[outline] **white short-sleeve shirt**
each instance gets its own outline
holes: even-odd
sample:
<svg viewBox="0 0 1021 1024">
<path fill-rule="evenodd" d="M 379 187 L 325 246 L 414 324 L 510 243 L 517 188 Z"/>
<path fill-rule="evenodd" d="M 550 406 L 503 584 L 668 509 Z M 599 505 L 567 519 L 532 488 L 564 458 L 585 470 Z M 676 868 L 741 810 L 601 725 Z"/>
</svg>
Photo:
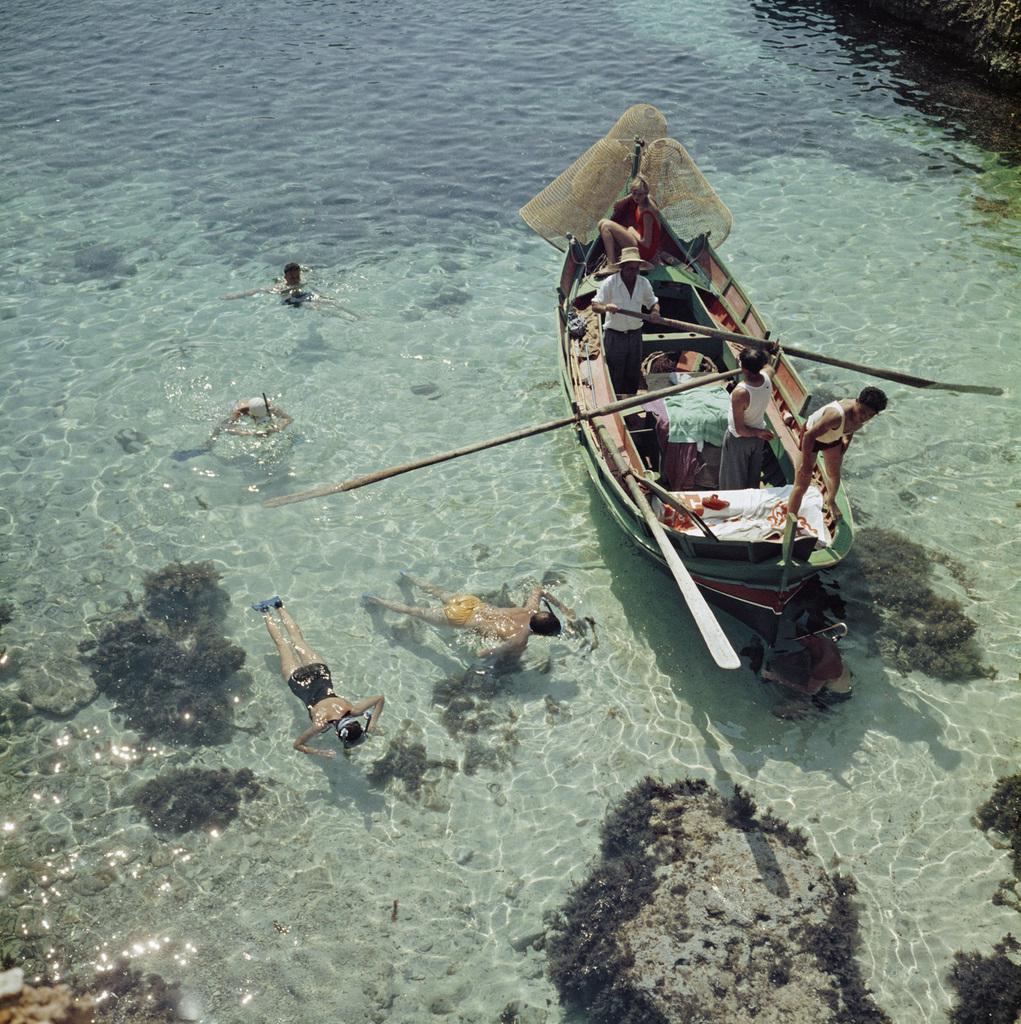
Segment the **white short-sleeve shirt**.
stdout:
<svg viewBox="0 0 1021 1024">
<path fill-rule="evenodd" d="M 640 310 L 643 306 L 651 309 L 658 301 L 652 286 L 648 279 L 639 274 L 636 280 L 633 293 L 629 291 L 619 273 L 602 280 L 597 290 L 595 301 L 601 304 L 614 304 L 627 309 Z M 604 329 L 612 329 L 620 331 L 631 331 L 643 327 L 643 320 L 619 314 L 607 313 L 604 320 Z"/>
</svg>

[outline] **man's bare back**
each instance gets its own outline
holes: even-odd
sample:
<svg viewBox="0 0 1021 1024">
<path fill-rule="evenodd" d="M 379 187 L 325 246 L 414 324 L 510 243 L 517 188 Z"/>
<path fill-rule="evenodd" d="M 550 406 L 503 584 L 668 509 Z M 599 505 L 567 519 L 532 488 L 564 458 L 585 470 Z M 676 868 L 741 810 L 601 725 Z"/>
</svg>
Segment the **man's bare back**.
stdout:
<svg viewBox="0 0 1021 1024">
<path fill-rule="evenodd" d="M 540 611 L 541 604 L 554 605 L 573 619 L 575 613 L 541 586 L 534 587 L 526 606 L 506 608 L 490 605 L 474 595 L 447 591 L 405 572 L 401 576 L 415 586 L 443 602 L 441 609 L 413 606 L 369 595 L 362 597 L 365 602 L 430 622 L 436 625 L 469 630 L 484 638 L 499 640 L 497 645 L 478 651 L 480 657 L 523 652 L 532 634 L 555 635 L 561 633 L 561 624 L 552 610 Z"/>
</svg>

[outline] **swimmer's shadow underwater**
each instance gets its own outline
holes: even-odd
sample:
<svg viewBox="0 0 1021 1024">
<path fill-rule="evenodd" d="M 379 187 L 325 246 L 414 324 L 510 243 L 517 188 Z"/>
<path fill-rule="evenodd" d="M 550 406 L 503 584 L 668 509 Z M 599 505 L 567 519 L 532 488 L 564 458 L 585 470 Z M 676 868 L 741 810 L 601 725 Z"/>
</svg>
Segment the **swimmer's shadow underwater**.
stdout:
<svg viewBox="0 0 1021 1024">
<path fill-rule="evenodd" d="M 273 497 L 273 487 L 286 489 L 294 471 L 288 460 L 295 447 L 308 442 L 310 438 L 297 431 L 289 431 L 266 438 L 253 438 L 209 439 L 199 447 L 174 451 L 168 457 L 175 462 L 184 463 L 203 455 L 210 455 L 219 465 L 240 469 L 246 473 L 254 469 L 263 472 L 269 472 L 274 475 L 258 485 L 260 492 Z M 254 480 L 246 478 L 246 484 L 254 484 Z"/>
</svg>

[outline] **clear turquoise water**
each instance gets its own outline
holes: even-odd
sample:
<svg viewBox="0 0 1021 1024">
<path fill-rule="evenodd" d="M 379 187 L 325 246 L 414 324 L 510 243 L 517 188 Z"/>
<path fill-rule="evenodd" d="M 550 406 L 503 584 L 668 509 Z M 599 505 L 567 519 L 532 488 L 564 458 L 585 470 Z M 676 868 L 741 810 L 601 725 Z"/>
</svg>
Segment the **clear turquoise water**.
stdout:
<svg viewBox="0 0 1021 1024">
<path fill-rule="evenodd" d="M 0 399 L 10 440 L 2 467 L 3 593 L 16 610 L 2 637 L 16 656 L 2 692 L 32 691 L 34 666 L 57 680 L 85 677 L 75 649 L 150 571 L 173 559 L 214 561 L 233 597 L 229 635 L 247 651 L 253 691 L 238 720 L 253 729 L 222 749 L 143 750 L 99 699 L 66 721 L 37 716 L 17 724 L 3 762 L 4 920 L 53 942 L 53 970 L 123 951 L 192 992 L 206 1021 L 294 1020 L 299 1006 L 336 1018 L 354 1004 L 372 1019 L 493 1021 L 513 998 L 563 1018 L 537 952 L 515 950 L 587 869 L 605 807 L 646 772 L 740 784 L 807 832 L 820 856 L 859 880 L 867 979 L 897 1024 L 936 1020 L 951 1000 L 944 977 L 955 948 L 987 950 L 1017 919 L 988 898 L 1010 863 L 968 821 L 998 775 L 1017 770 L 1019 712 L 1017 387 L 1021 257 L 1019 174 L 953 122 L 920 113 L 892 52 L 846 40 L 825 17 L 791 5 L 614 3 L 583 25 L 572 5 L 223 4 L 178 10 L 143 2 L 8 8 L 4 37 L 2 243 L 9 271 L 0 307 Z M 999 381 L 1009 389 L 1001 400 L 890 388 L 891 406 L 850 453 L 846 482 L 870 519 L 978 566 L 974 595 L 940 584 L 964 602 L 998 678 L 956 685 L 892 671 L 859 633 L 844 643 L 859 680 L 856 700 L 825 719 L 782 723 L 767 713 L 773 698 L 746 673 L 720 677 L 667 583 L 624 543 L 595 500 L 571 437 L 551 435 L 327 500 L 267 511 L 260 499 L 345 478 L 561 414 L 550 325 L 556 254 L 519 224 L 515 210 L 637 101 L 657 103 L 736 217 L 724 255 L 777 333 L 795 344 L 939 379 Z M 443 730 L 432 689 L 467 666 L 471 648 L 429 628 L 371 619 L 358 603 L 365 590 L 396 596 L 402 567 L 449 586 L 523 593 L 548 568 L 563 575 L 562 597 L 598 621 L 599 647 L 536 642 L 492 710 L 508 723 L 485 736 L 511 763 L 472 774 L 439 770 L 420 802 L 368 787 L 362 770 L 402 729 L 424 738 L 431 758 L 463 760 L 466 744 Z M 280 684 L 266 635 L 248 603 L 281 592 L 349 695 L 386 692 L 386 737 L 339 764 L 299 758 L 288 743 L 303 725 L 299 706 Z M 277 784 L 221 836 L 157 840 L 130 807 L 130 789 L 169 765 L 249 766 Z M 232 401 L 265 389 L 297 418 L 293 430 L 266 446 L 225 439 L 210 455 L 177 464 L 169 453 L 198 445 Z M 312 282 L 358 316 L 282 308 L 270 297 L 224 303 L 219 295 L 267 284 L 289 258 L 314 266 Z M 642 59 L 617 70 L 581 55 L 602 36 Z M 818 391 L 857 390 L 861 378 L 813 365 L 804 372 Z"/>
</svg>

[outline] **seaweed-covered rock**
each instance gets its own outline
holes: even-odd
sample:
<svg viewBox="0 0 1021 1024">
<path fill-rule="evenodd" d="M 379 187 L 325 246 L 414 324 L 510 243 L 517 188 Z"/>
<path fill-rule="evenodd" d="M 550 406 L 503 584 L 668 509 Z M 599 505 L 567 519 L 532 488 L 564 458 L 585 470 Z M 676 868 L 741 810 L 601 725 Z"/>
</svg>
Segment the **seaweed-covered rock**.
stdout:
<svg viewBox="0 0 1021 1024">
<path fill-rule="evenodd" d="M 219 584 L 221 575 L 209 561 L 194 563 L 173 562 L 156 572 L 146 573 L 143 579 L 143 610 L 148 617 L 161 623 L 174 635 L 186 635 L 194 631 L 202 623 L 223 621 L 230 598 Z"/>
<path fill-rule="evenodd" d="M 212 744 L 228 742 L 233 732 L 233 697 L 243 689 L 238 673 L 245 661 L 245 652 L 223 636 L 223 623 L 229 597 L 218 585 L 219 575 L 209 563 L 172 564 L 159 572 L 146 575 L 143 614 L 133 614 L 113 620 L 104 627 L 97 639 L 80 645 L 97 688 L 115 702 L 115 710 L 145 738 L 158 737 L 172 744 Z"/>
<path fill-rule="evenodd" d="M 481 768 L 497 770 L 507 766 L 518 743 L 514 727 L 515 716 L 507 700 L 507 687 L 501 677 L 504 666 L 471 666 L 465 673 L 452 675 L 437 682 L 433 689 L 433 703 L 442 709 L 441 720 L 450 737 L 464 741 L 466 750 L 461 766 L 465 774 L 474 775 Z"/>
<path fill-rule="evenodd" d="M 22 968 L 14 968 L 0 975 L 0 980 L 9 979 L 0 990 L 0 1024 L 169 1024 L 176 1021 L 197 1018 L 187 1015 L 187 1002 L 176 983 L 169 983 L 156 973 L 143 974 L 122 958 L 93 971 L 72 970 L 71 985 L 33 986 L 24 984 Z"/>
<path fill-rule="evenodd" d="M 994 956 L 983 956 L 977 953 L 955 952 L 953 965 L 948 980 L 957 993 L 958 1001 L 948 1016 L 952 1024 L 1015 1024 L 1021 1017 L 1021 967 L 1007 956 L 1008 951 L 1017 954 L 1021 946 L 1009 935 L 994 947 Z"/>
<path fill-rule="evenodd" d="M 859 599 L 858 611 L 876 627 L 876 639 L 882 655 L 901 673 L 917 670 L 938 678 L 956 680 L 995 675 L 995 670 L 984 664 L 975 636 L 977 625 L 964 613 L 960 601 L 936 593 L 934 566 L 942 564 L 961 585 L 968 586 L 968 576 L 964 566 L 945 555 L 930 550 L 893 530 L 867 528 L 859 531 L 844 574 L 850 600 Z"/>
<path fill-rule="evenodd" d="M 981 68 L 1005 88 L 1015 89 L 1021 85 L 1021 4 L 1016 0 L 855 0 L 857 5 L 924 29 L 957 57 L 962 57 Z"/>
<path fill-rule="evenodd" d="M 683 780 L 669 786 L 648 777 L 611 810 L 602 828 L 602 860 L 587 879 L 572 891 L 563 909 L 550 919 L 546 945 L 551 976 L 564 1000 L 583 1009 L 599 1024 L 686 1024 L 690 1021 L 769 1024 L 801 1020 L 827 1024 L 879 1024 L 890 1020 L 874 1003 L 854 957 L 858 924 L 851 880 L 829 875 L 809 856 L 805 837 L 769 814 L 759 816 L 751 799 L 739 790 L 730 801 L 701 781 Z"/>
<path fill-rule="evenodd" d="M 133 801 L 136 808 L 146 816 L 156 831 L 178 834 L 199 829 L 224 829 L 237 817 L 242 799 L 256 798 L 263 790 L 250 769 L 243 769 L 233 772 L 223 768 L 217 771 L 205 769 L 179 769 L 165 772 L 139 787 L 135 792 Z"/>
<path fill-rule="evenodd" d="M 398 780 L 409 794 L 418 796 L 424 784 L 435 782 L 443 771 L 457 771 L 457 763 L 449 760 L 435 760 L 428 757 L 426 747 L 412 723 L 405 721 L 399 733 L 390 741 L 384 754 L 369 767 L 366 774 L 370 784 L 383 788 L 392 780 Z"/>
<path fill-rule="evenodd" d="M 976 822 L 980 828 L 986 831 L 994 831 L 1005 837 L 1013 852 L 1015 874 L 1021 876 L 1021 773 L 1012 776 L 999 778 L 989 799 L 979 807 L 976 816 Z"/>
</svg>

